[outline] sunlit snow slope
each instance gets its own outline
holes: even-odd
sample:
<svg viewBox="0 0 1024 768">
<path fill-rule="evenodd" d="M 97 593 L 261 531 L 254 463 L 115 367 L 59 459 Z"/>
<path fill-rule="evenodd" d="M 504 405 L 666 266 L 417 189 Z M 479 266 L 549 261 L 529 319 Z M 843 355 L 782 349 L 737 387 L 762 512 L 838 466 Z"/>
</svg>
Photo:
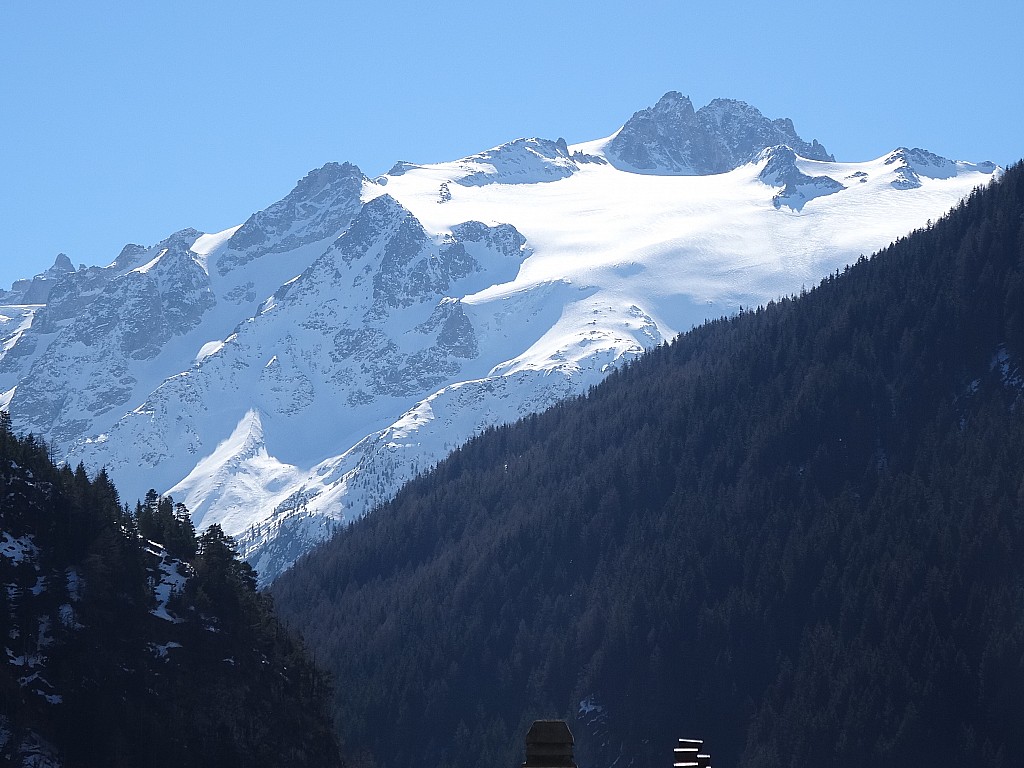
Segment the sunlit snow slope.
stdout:
<svg viewBox="0 0 1024 768">
<path fill-rule="evenodd" d="M 187 230 L 152 248 L 127 249 L 113 265 L 59 276 L 45 306 L 16 303 L 28 290 L 6 292 L 10 308 L 0 310 L 0 392 L 16 423 L 48 437 L 63 458 L 107 469 L 131 501 L 152 486 L 187 504 L 200 527 L 216 521 L 237 538 L 264 578 L 272 578 L 340 522 L 363 514 L 483 427 L 517 418 L 584 391 L 616 365 L 705 320 L 794 293 L 943 213 L 999 170 L 994 165 L 953 162 L 921 150 L 900 149 L 867 163 L 835 163 L 820 144 L 800 141 L 788 120 L 769 121 L 748 105 L 720 99 L 695 112 L 686 97 L 670 94 L 607 139 L 569 147 L 562 140 L 523 139 L 450 163 L 420 166 L 400 162 L 388 175 L 368 180 L 352 166 L 331 164 L 306 176 L 288 197 L 238 227 L 213 236 Z M 708 156 L 732 169 L 708 173 Z"/>
</svg>

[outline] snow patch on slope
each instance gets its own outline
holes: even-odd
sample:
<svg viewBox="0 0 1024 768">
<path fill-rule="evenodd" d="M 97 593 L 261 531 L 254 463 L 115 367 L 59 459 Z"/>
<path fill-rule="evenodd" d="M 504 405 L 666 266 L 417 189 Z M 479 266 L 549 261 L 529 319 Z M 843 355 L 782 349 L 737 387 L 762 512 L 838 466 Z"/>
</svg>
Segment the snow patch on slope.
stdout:
<svg viewBox="0 0 1024 768">
<path fill-rule="evenodd" d="M 262 505 L 274 504 L 275 496 L 284 497 L 301 475 L 295 467 L 281 463 L 268 453 L 265 443 L 261 415 L 256 409 L 250 409 L 239 421 L 230 435 L 216 446 L 213 452 L 200 460 L 189 474 L 169 490 L 168 494 L 181 501 L 190 510 L 197 528 L 203 528 L 217 522 L 228 535 L 235 535 L 246 529 L 258 516 L 254 514 L 253 499 L 259 499 Z"/>
</svg>

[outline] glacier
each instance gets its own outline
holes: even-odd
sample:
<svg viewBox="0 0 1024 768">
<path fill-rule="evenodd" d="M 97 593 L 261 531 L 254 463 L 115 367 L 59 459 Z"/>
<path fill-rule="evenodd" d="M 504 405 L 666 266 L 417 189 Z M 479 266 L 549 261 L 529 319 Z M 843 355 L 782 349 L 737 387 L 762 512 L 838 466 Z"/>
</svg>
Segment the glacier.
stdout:
<svg viewBox="0 0 1024 768">
<path fill-rule="evenodd" d="M 521 138 L 449 163 L 398 163 L 386 174 L 371 179 L 350 163 L 329 163 L 305 176 L 287 196 L 242 223 L 214 234 L 182 229 L 154 246 L 128 245 L 109 265 L 74 268 L 60 256 L 51 269 L 0 292 L 0 407 L 9 411 L 15 428 L 45 437 L 58 459 L 96 471 L 104 466 L 128 501 L 155 489 L 188 506 L 199 529 L 216 522 L 234 537 L 266 583 L 317 542 L 391 497 L 409 479 L 488 426 L 508 422 L 586 391 L 616 367 L 697 324 L 793 294 L 936 218 L 1002 171 L 993 164 L 948 160 L 925 150 L 901 147 L 875 160 L 839 163 L 818 141 L 804 142 L 787 119 L 770 120 L 745 103 L 721 98 L 700 109 L 673 91 L 605 138 L 571 145 L 563 139 Z"/>
</svg>

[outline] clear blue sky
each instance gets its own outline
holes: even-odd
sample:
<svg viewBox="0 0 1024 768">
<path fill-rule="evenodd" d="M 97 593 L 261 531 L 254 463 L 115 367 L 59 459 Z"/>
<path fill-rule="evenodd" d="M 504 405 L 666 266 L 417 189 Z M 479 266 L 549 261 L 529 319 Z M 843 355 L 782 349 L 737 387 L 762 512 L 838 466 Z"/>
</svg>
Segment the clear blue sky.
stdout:
<svg viewBox="0 0 1024 768">
<path fill-rule="evenodd" d="M 1024 10 L 1017 0 L 825 3 L 705 2 L 673 1 L 564 3 L 550 0 L 494 4 L 458 0 L 363 2 L 184 0 L 157 3 L 0 0 L 0 287 L 46 268 L 62 250 L 77 264 L 107 264 L 127 241 L 149 245 L 188 225 L 211 233 L 238 223 L 286 194 L 307 171 L 331 160 L 356 162 L 368 176 L 383 173 L 398 159 L 425 162 L 455 159 L 521 136 L 563 137 L 571 143 L 606 136 L 669 89 L 683 92 L 699 107 L 718 96 L 746 100 L 770 117 L 791 117 L 804 139 L 818 138 L 840 160 L 872 159 L 899 145 L 921 146 L 948 157 L 1008 164 L 1024 157 Z"/>
</svg>

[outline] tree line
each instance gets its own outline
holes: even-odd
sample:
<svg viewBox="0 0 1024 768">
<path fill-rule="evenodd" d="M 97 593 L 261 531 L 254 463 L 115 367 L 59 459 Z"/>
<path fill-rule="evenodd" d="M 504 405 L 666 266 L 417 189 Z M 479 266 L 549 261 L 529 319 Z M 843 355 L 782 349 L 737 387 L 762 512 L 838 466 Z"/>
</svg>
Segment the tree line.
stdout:
<svg viewBox="0 0 1024 768">
<path fill-rule="evenodd" d="M 0 413 L 0 532 L 4 543 L 0 565 L 0 639 L 5 652 L 0 661 L 0 755 L 12 765 L 81 766 L 333 766 L 341 764 L 328 713 L 330 687 L 325 676 L 308 660 L 303 647 L 276 619 L 269 596 L 256 591 L 253 569 L 239 558 L 234 542 L 216 525 L 196 535 L 186 508 L 152 492 L 132 508 L 123 504 L 104 470 L 90 478 L 83 467 L 55 466 L 45 444 L 32 436 L 15 436 L 7 413 Z"/>
</svg>

